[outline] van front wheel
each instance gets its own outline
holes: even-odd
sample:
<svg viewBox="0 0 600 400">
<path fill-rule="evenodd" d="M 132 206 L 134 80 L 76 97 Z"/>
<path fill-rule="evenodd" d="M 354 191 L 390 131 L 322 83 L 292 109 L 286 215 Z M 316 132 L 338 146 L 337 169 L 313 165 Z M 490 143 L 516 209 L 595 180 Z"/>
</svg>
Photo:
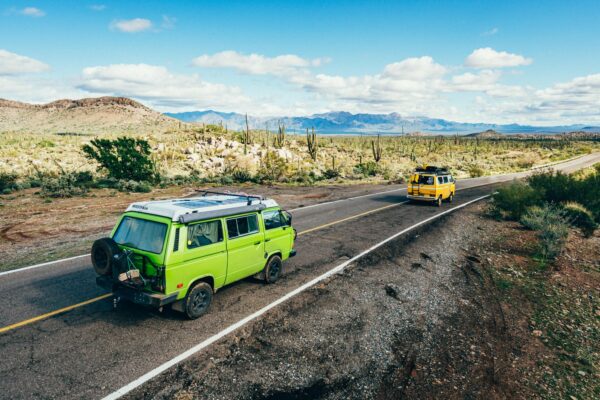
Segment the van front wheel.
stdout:
<svg viewBox="0 0 600 400">
<path fill-rule="evenodd" d="M 450 203 L 454 202 L 453 201 L 454 194 L 452 193 L 450 193 L 450 195 L 448 199 L 448 202 Z"/>
<path fill-rule="evenodd" d="M 268 262 L 265 268 L 265 282 L 269 284 L 274 283 L 280 278 L 282 270 L 282 260 L 279 256 L 275 255 L 275 256 L 271 257 Z"/>
<path fill-rule="evenodd" d="M 212 301 L 213 293 L 212 287 L 207 282 L 198 282 L 188 293 L 185 300 L 185 314 L 190 319 L 194 319 L 198 318 L 206 313 Z"/>
</svg>

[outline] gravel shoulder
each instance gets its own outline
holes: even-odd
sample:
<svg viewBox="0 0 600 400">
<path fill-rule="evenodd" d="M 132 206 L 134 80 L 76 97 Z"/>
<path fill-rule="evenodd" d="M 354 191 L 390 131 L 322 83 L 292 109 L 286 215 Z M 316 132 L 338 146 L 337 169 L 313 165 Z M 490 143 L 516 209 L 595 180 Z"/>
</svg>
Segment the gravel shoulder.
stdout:
<svg viewBox="0 0 600 400">
<path fill-rule="evenodd" d="M 403 237 L 361 260 L 330 280 L 298 296 L 267 316 L 130 394 L 129 398 L 284 399 L 309 398 L 336 399 L 395 398 L 499 398 L 514 397 L 515 393 L 510 381 L 510 341 L 502 309 L 482 268 L 476 247 L 481 234 L 480 226 L 484 223 L 480 206 L 473 206 L 438 220 L 423 230 Z"/>
</svg>

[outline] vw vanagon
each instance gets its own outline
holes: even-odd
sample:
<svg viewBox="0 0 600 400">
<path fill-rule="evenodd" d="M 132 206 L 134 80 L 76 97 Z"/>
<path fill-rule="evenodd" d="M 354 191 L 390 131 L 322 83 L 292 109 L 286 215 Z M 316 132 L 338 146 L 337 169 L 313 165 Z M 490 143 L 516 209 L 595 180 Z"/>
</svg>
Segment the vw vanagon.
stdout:
<svg viewBox="0 0 600 400">
<path fill-rule="evenodd" d="M 145 305 L 161 308 L 167 305 L 186 314 L 191 319 L 198 318 L 206 312 L 210 305 L 214 293 L 221 287 L 250 276 L 255 276 L 269 283 L 274 283 L 280 277 L 284 260 L 295 255 L 294 244 L 296 233 L 291 225 L 292 219 L 289 213 L 281 209 L 275 201 L 257 196 L 212 192 L 207 192 L 202 196 L 190 198 L 132 203 L 119 219 L 109 237 L 94 241 L 91 252 L 92 263 L 97 274 L 96 282 L 100 286 L 113 291 L 117 300 L 122 299 Z"/>
<path fill-rule="evenodd" d="M 412 176 L 410 177 L 407 190 L 407 196 L 409 200 L 434 202 L 437 206 L 441 206 L 444 199 L 452 203 L 455 193 L 455 180 L 447 169 L 433 166 L 424 166 L 416 169 Z"/>
</svg>

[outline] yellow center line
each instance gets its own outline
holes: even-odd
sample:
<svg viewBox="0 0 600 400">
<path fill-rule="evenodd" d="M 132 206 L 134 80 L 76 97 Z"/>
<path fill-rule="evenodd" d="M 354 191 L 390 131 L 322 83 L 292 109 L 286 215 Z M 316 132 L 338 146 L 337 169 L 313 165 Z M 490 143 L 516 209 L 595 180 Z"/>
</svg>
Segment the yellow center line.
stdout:
<svg viewBox="0 0 600 400">
<path fill-rule="evenodd" d="M 10 325 L 0 328 L 0 334 L 13 330 L 20 327 L 64 313 L 72 310 L 113 296 L 112 292 L 69 306 L 47 313 Z M 351 216 L 325 224 L 299 232 L 298 236 L 315 231 L 353 219 L 357 218 L 390 208 L 398 206 L 407 203 L 407 201 L 388 205 Z"/>
<path fill-rule="evenodd" d="M 112 296 L 112 293 L 108 293 L 79 303 L 62 308 L 57 310 L 34 317 L 30 319 L 26 320 L 10 325 L 0 328 L 0 334 L 35 322 L 69 311 L 101 300 Z"/>
</svg>

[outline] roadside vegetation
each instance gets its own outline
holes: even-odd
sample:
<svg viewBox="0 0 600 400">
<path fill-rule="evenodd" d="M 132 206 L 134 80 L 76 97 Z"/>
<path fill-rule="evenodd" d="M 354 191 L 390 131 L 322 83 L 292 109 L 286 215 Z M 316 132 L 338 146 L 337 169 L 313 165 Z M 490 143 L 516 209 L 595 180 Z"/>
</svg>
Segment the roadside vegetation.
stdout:
<svg viewBox="0 0 600 400">
<path fill-rule="evenodd" d="M 534 174 L 525 182 L 515 182 L 498 190 L 492 201 L 490 214 L 500 219 L 517 221 L 534 235 L 528 244 L 526 233 L 513 232 L 510 241 L 521 243 L 504 262 L 507 266 L 494 269 L 495 279 L 503 300 L 511 305 L 522 316 L 527 315 L 530 334 L 545 346 L 530 358 L 536 359 L 534 368 L 523 371 L 532 390 L 543 398 L 566 398 L 577 399 L 596 398 L 600 396 L 598 381 L 600 360 L 600 300 L 596 294 L 600 280 L 600 265 L 598 259 L 600 240 L 595 233 L 600 222 L 600 163 L 571 175 L 559 173 Z M 516 254 L 529 256 L 531 261 L 519 262 Z"/>
<path fill-rule="evenodd" d="M 191 128 L 186 124 L 184 128 L 151 135 L 129 135 L 125 137 L 107 134 L 97 137 L 87 134 L 42 134 L 0 133 L 0 191 L 5 194 L 28 187 L 46 187 L 40 193 L 52 197 L 85 194 L 92 187 L 108 187 L 128 191 L 147 191 L 157 186 L 207 184 L 274 183 L 296 185 L 366 182 L 403 182 L 416 165 L 424 163 L 448 166 L 458 178 L 473 177 L 518 171 L 538 165 L 559 161 L 600 149 L 600 142 L 569 139 L 540 139 L 508 138 L 492 139 L 452 136 L 439 137 L 403 136 L 325 136 L 308 129 L 305 134 L 288 134 L 284 126 L 279 126 L 276 132 L 246 129 L 235 133 L 219 125 L 210 125 Z M 93 174 L 91 180 L 71 175 L 81 172 Z"/>
</svg>

